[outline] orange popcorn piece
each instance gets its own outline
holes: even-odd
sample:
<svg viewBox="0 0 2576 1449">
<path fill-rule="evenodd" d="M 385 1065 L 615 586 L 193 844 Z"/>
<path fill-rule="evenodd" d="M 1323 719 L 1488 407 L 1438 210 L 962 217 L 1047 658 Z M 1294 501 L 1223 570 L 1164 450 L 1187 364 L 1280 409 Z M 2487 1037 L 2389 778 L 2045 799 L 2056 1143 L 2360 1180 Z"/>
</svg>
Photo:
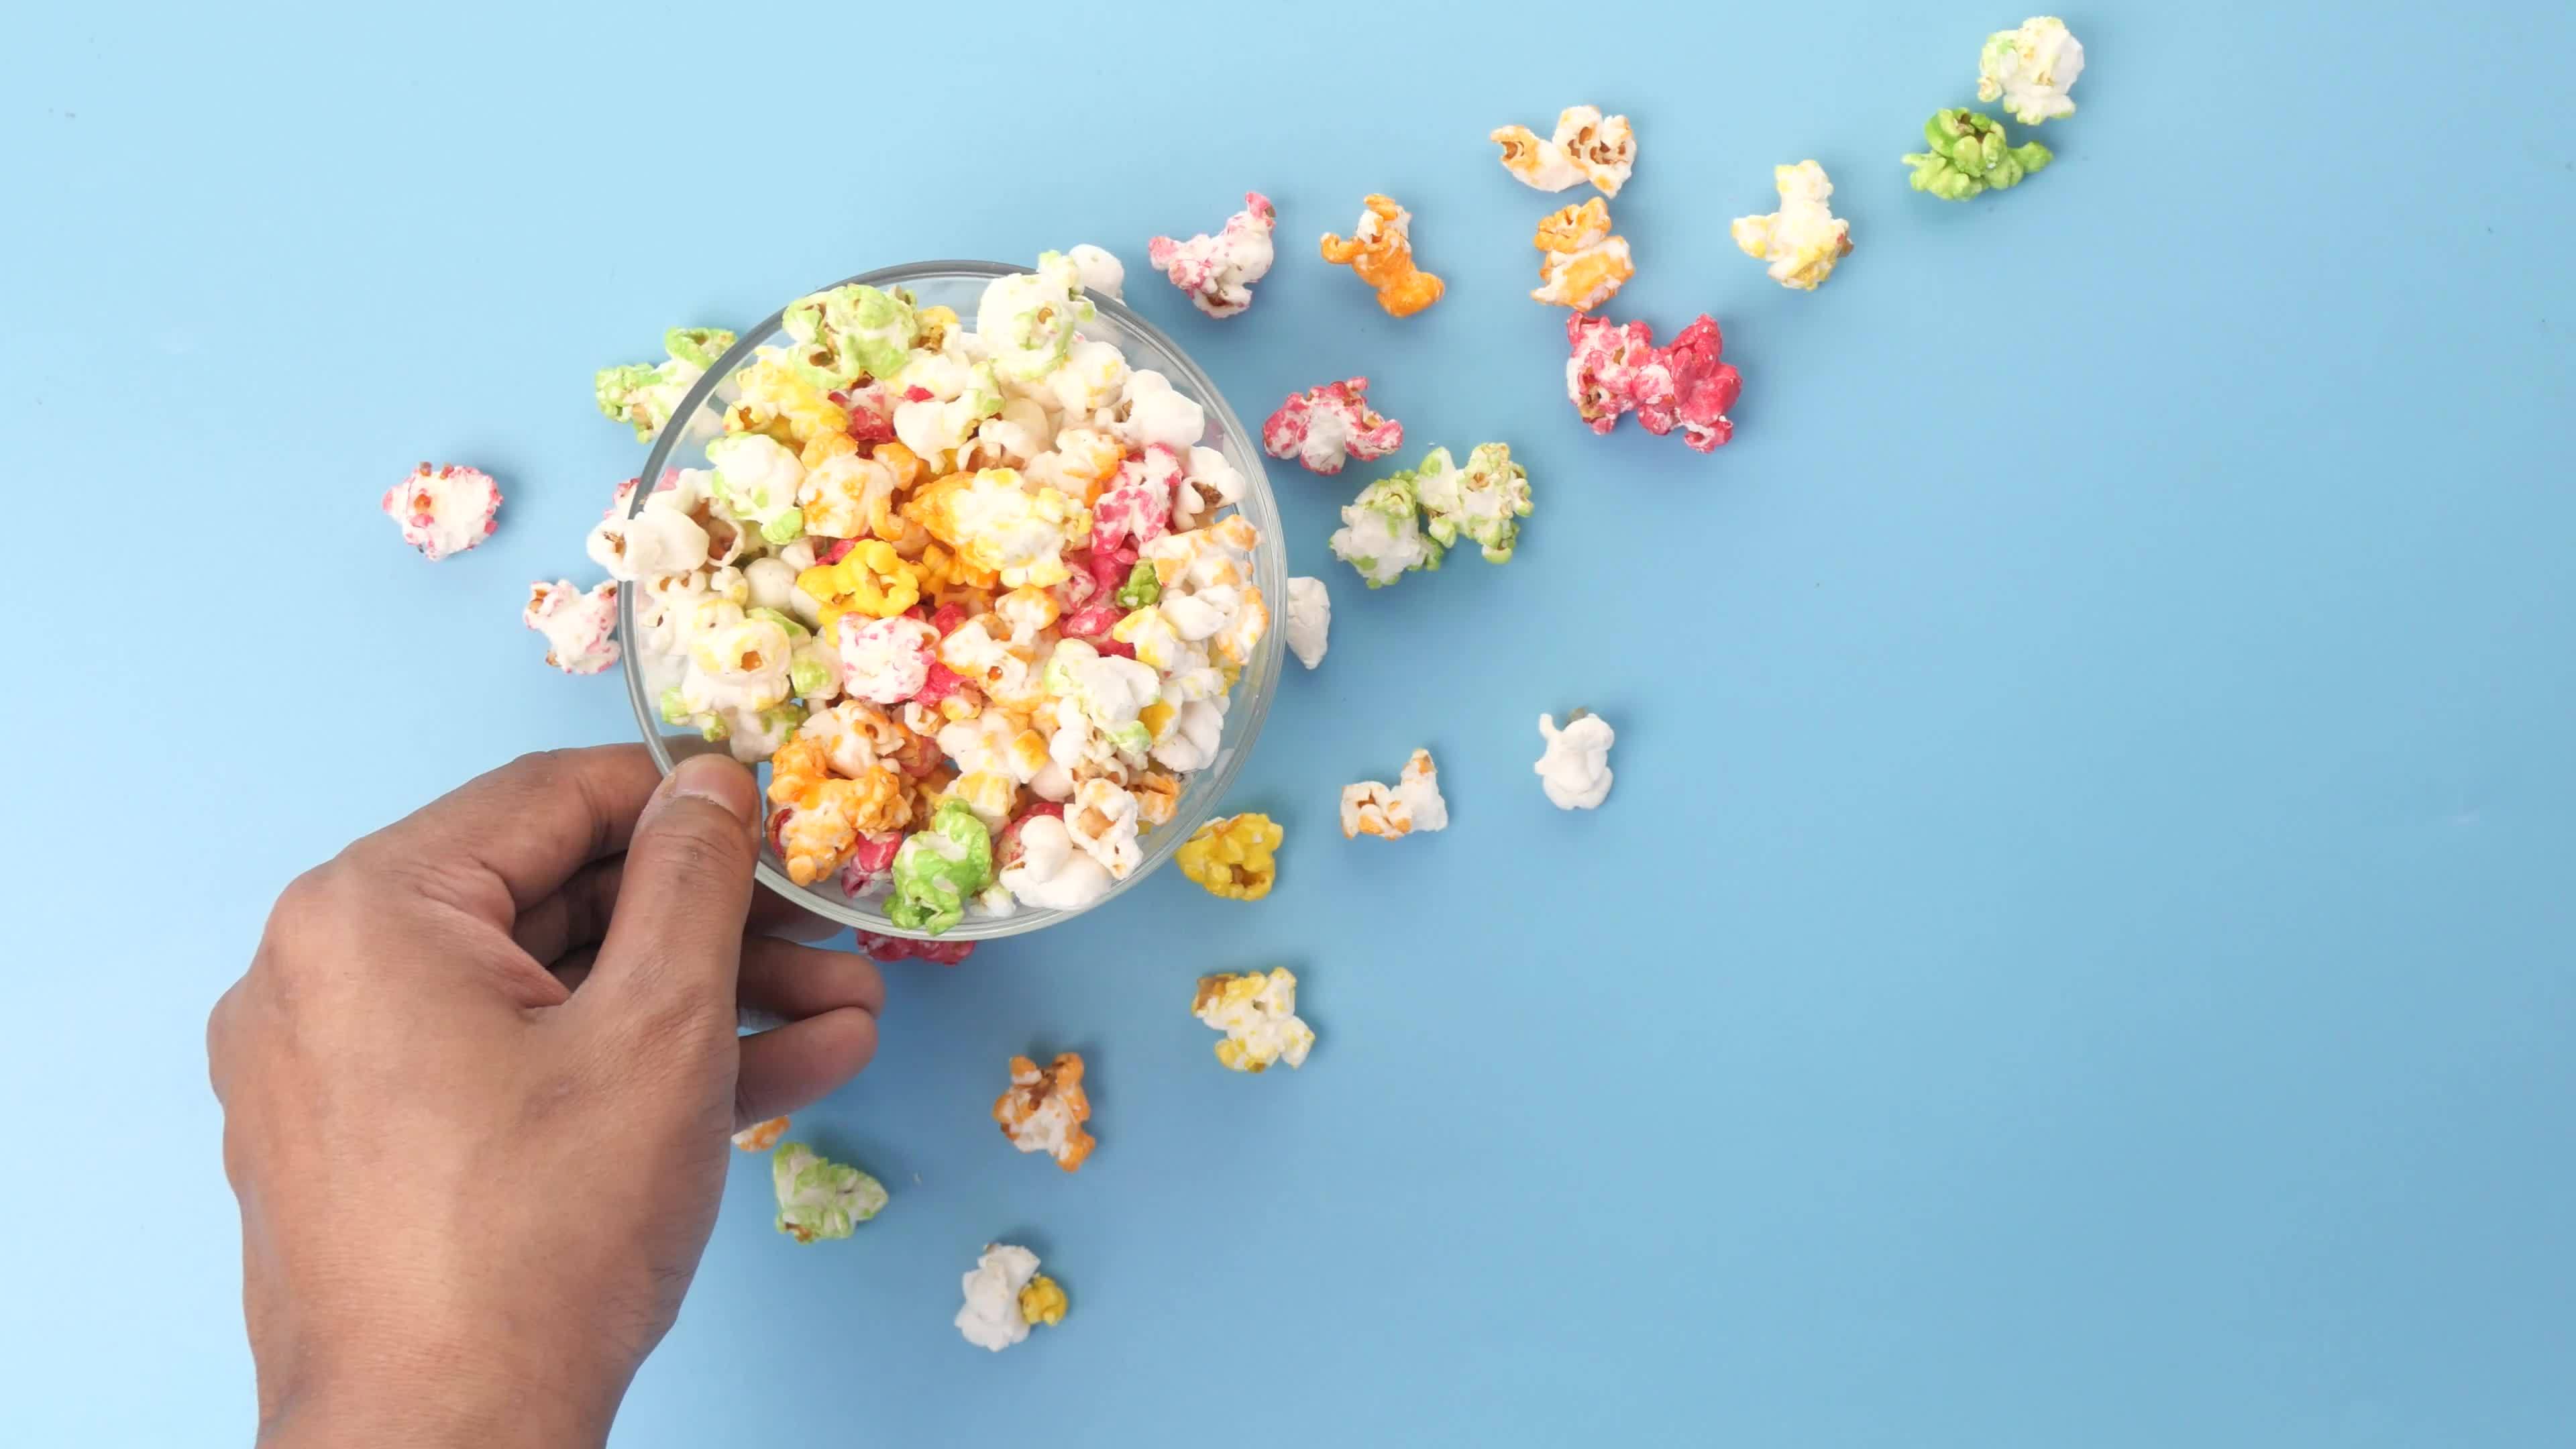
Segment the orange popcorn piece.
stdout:
<svg viewBox="0 0 2576 1449">
<path fill-rule="evenodd" d="M 1050 1066 L 1043 1069 L 1026 1056 L 1011 1059 L 1011 1087 L 996 1100 L 992 1114 L 1004 1135 L 1021 1151 L 1048 1153 L 1064 1171 L 1077 1171 L 1096 1144 L 1084 1126 L 1092 1111 L 1081 1083 L 1085 1068 L 1080 1054 L 1069 1052 L 1058 1055 Z"/>
<path fill-rule="evenodd" d="M 1625 238 L 1610 235 L 1611 220 L 1604 200 L 1596 197 L 1578 206 L 1568 206 L 1541 220 L 1532 242 L 1542 253 L 1541 286 L 1531 293 L 1534 300 L 1586 312 L 1607 302 L 1635 272 Z"/>
<path fill-rule="evenodd" d="M 782 1116 L 757 1123 L 733 1135 L 732 1140 L 736 1147 L 745 1151 L 768 1151 L 777 1145 L 791 1125 L 790 1118 Z"/>
<path fill-rule="evenodd" d="M 1328 263 L 1350 266 L 1360 279 L 1375 289 L 1382 309 L 1394 317 L 1412 316 L 1441 299 L 1446 286 L 1438 276 L 1419 270 L 1414 263 L 1409 238 L 1410 213 L 1386 195 L 1372 194 L 1364 199 L 1364 212 L 1350 239 L 1328 232 L 1321 240 L 1321 256 Z"/>
</svg>

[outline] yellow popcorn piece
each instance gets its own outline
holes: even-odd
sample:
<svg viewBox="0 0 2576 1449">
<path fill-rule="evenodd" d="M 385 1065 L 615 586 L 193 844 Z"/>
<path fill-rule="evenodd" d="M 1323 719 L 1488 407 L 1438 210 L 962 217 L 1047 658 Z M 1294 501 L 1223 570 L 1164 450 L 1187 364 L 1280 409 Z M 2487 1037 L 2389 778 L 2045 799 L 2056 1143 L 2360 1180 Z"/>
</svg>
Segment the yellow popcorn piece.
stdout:
<svg viewBox="0 0 2576 1449">
<path fill-rule="evenodd" d="M 732 1140 L 736 1147 L 745 1151 L 767 1151 L 775 1147 L 791 1126 L 790 1118 L 782 1116 L 757 1123 L 733 1135 Z"/>
<path fill-rule="evenodd" d="M 1206 1025 L 1226 1033 L 1226 1039 L 1215 1045 L 1215 1054 L 1227 1070 L 1258 1074 L 1281 1060 L 1293 1069 L 1301 1068 L 1316 1039 L 1313 1030 L 1295 1015 L 1297 980 L 1292 972 L 1282 967 L 1266 973 L 1220 974 L 1202 977 L 1197 984 L 1192 1013 Z"/>
<path fill-rule="evenodd" d="M 1053 1279 L 1041 1274 L 1034 1277 L 1018 1295 L 1017 1304 L 1023 1320 L 1032 1326 L 1059 1326 L 1069 1310 L 1069 1301 L 1063 1289 Z"/>
<path fill-rule="evenodd" d="M 1833 216 L 1827 203 L 1834 188 L 1821 166 L 1811 159 L 1796 164 L 1775 166 L 1775 184 L 1782 204 L 1776 213 L 1741 217 L 1732 222 L 1731 236 L 1746 254 L 1769 262 L 1768 274 L 1787 288 L 1812 291 L 1830 276 L 1841 258 L 1852 252 L 1848 221 Z"/>
<path fill-rule="evenodd" d="M 1184 876 L 1220 898 L 1250 901 L 1267 897 L 1276 881 L 1275 852 L 1284 840 L 1284 829 L 1264 814 L 1248 813 L 1211 821 L 1199 827 L 1175 856 Z"/>
<path fill-rule="evenodd" d="M 792 448 L 802 448 L 821 435 L 847 432 L 849 416 L 818 387 L 796 374 L 781 355 L 767 349 L 759 359 L 736 372 L 732 379 L 740 391 L 737 400 L 724 415 L 728 433 L 763 433 Z"/>
<path fill-rule="evenodd" d="M 901 558 L 892 544 L 874 538 L 861 541 L 837 563 L 808 568 L 797 574 L 797 587 L 821 604 L 819 627 L 828 630 L 841 615 L 855 613 L 882 619 L 900 614 L 921 600 L 921 573 L 915 565 Z"/>
</svg>

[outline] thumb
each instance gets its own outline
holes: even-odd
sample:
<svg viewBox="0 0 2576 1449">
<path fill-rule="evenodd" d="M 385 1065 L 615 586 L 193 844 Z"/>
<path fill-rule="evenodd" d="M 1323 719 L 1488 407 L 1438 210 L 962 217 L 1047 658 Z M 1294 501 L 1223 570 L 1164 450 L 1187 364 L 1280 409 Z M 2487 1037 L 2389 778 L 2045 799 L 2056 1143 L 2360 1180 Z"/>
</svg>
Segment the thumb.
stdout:
<svg viewBox="0 0 2576 1449">
<path fill-rule="evenodd" d="M 614 1011 L 707 1011 L 731 1021 L 743 934 L 753 891 L 761 812 L 758 791 L 748 770 L 719 754 L 685 758 L 660 784 L 640 815 L 627 849 L 617 901 L 584 995 L 598 994 Z"/>
</svg>

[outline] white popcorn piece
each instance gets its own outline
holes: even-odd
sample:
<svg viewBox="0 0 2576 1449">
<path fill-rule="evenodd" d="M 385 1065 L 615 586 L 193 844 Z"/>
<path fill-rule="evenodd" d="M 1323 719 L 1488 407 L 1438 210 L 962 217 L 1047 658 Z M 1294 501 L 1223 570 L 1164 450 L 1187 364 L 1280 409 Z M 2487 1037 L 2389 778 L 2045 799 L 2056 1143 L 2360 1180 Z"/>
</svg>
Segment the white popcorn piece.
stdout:
<svg viewBox="0 0 2576 1449">
<path fill-rule="evenodd" d="M 1281 1061 L 1293 1069 L 1302 1067 L 1315 1041 L 1315 1032 L 1295 1014 L 1297 979 L 1291 971 L 1281 967 L 1271 971 L 1207 976 L 1199 980 L 1192 1013 L 1204 1024 L 1225 1034 L 1226 1039 L 1216 1045 L 1216 1055 L 1227 1069 L 1256 1074 Z"/>
<path fill-rule="evenodd" d="M 1151 752 L 1151 759 L 1176 773 L 1187 774 L 1207 767 L 1214 760 L 1222 738 L 1224 718 L 1221 708 L 1206 699 L 1195 699 L 1180 703 L 1174 711 L 1163 736 L 1158 739 Z"/>
<path fill-rule="evenodd" d="M 1070 838 L 1114 878 L 1125 879 L 1140 863 L 1138 804 L 1134 796 L 1114 780 L 1095 778 L 1079 782 L 1066 809 L 1064 820 Z"/>
<path fill-rule="evenodd" d="M 1543 756 L 1533 765 L 1549 801 L 1561 810 L 1595 809 L 1605 800 L 1614 780 L 1607 759 L 1616 733 L 1602 717 L 1578 710 L 1560 730 L 1550 714 L 1539 716 L 1538 726 L 1544 742 Z"/>
<path fill-rule="evenodd" d="M 1076 268 L 1082 290 L 1086 293 L 1106 296 L 1114 300 L 1123 300 L 1122 289 L 1125 275 L 1123 265 L 1115 255 L 1096 245 L 1085 243 L 1069 248 L 1064 255 Z"/>
<path fill-rule="evenodd" d="M 568 674 L 583 675 L 600 673 L 618 660 L 621 651 L 612 636 L 617 622 L 618 583 L 604 582 L 585 592 L 561 580 L 534 583 L 522 618 L 526 626 L 543 634 L 548 646 L 546 662 Z"/>
<path fill-rule="evenodd" d="M 1206 429 L 1205 413 L 1200 404 L 1178 393 L 1163 374 L 1150 370 L 1131 371 L 1124 383 L 1110 420 L 1114 435 L 1138 450 L 1159 444 L 1180 454 L 1200 444 Z"/>
<path fill-rule="evenodd" d="M 2031 17 L 2016 30 L 1997 32 L 1988 38 L 1981 50 L 1978 99 L 1989 102 L 2002 98 L 2008 113 L 2027 126 L 2072 114 L 2076 107 L 2068 94 L 2085 67 L 2084 49 L 2058 17 Z"/>
<path fill-rule="evenodd" d="M 1394 787 L 1370 780 L 1347 785 L 1342 793 L 1340 811 L 1342 831 L 1347 839 L 1364 834 L 1386 839 L 1400 838 L 1417 830 L 1438 831 L 1448 824 L 1446 805 L 1438 785 L 1436 766 L 1428 750 L 1415 749 Z"/>
<path fill-rule="evenodd" d="M 1327 587 L 1321 579 L 1310 577 L 1296 577 L 1289 581 L 1287 644 L 1305 669 L 1312 670 L 1318 666 L 1327 653 L 1331 611 L 1331 603 Z"/>
<path fill-rule="evenodd" d="M 1017 830 L 1018 858 L 1001 870 L 998 880 L 1019 903 L 1035 908 L 1079 912 L 1104 897 L 1115 883 L 1105 867 L 1075 843 L 1064 821 L 1050 814 L 1029 817 Z"/>
<path fill-rule="evenodd" d="M 588 556 L 614 579 L 622 581 L 646 580 L 692 572 L 707 564 L 710 544 L 707 531 L 686 513 L 673 508 L 649 505 L 632 519 L 619 510 L 594 527 L 585 545 Z"/>
<path fill-rule="evenodd" d="M 980 1255 L 976 1268 L 962 1276 L 963 1305 L 953 1322 L 968 1343 L 996 1353 L 1026 1340 L 1030 1326 L 1020 1307 L 1020 1296 L 1036 1276 L 1040 1259 L 1024 1247 L 994 1243 Z"/>
<path fill-rule="evenodd" d="M 380 509 L 400 526 L 404 541 L 419 550 L 427 560 L 434 562 L 474 548 L 494 532 L 502 495 L 493 477 L 479 470 L 458 465 L 436 466 L 423 462 L 402 482 L 384 492 Z"/>
</svg>

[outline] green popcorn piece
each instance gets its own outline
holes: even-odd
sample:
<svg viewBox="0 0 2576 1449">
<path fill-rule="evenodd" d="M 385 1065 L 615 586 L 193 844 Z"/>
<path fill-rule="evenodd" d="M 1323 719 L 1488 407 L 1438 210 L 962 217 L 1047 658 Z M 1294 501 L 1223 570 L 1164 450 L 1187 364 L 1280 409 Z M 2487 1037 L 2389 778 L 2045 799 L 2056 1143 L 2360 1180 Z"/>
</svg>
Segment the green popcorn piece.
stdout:
<svg viewBox="0 0 2576 1449">
<path fill-rule="evenodd" d="M 734 434 L 711 441 L 705 451 L 715 467 L 711 487 L 738 519 L 758 527 L 764 538 L 775 544 L 789 543 L 803 534 L 802 512 L 795 498 L 804 473 L 796 455 L 766 434 Z"/>
<path fill-rule="evenodd" d="M 790 615 L 777 609 L 765 607 L 754 607 L 746 611 L 746 618 L 763 620 L 778 625 L 788 636 L 792 645 L 803 643 L 811 637 L 811 633 L 801 622 Z"/>
<path fill-rule="evenodd" d="M 689 390 L 724 351 L 732 346 L 736 335 L 723 329 L 673 328 L 663 335 L 667 359 L 655 365 L 633 364 L 600 369 L 594 377 L 595 400 L 601 412 L 613 420 L 630 423 L 639 441 L 648 441 L 665 426 Z"/>
<path fill-rule="evenodd" d="M 1446 449 L 1435 449 L 1416 472 L 1416 491 L 1427 516 L 1426 530 L 1440 545 L 1453 545 L 1461 535 L 1480 546 L 1487 562 L 1506 563 L 1511 559 L 1518 532 L 1517 518 L 1529 516 L 1534 508 L 1525 468 L 1512 461 L 1507 443 L 1485 443 L 1474 448 L 1464 469 L 1454 466 Z"/>
<path fill-rule="evenodd" d="M 961 921 L 965 902 L 992 883 L 992 862 L 989 830 L 962 799 L 941 800 L 927 828 L 910 834 L 899 849 L 891 867 L 894 887 L 887 914 L 898 926 L 939 935 Z"/>
<path fill-rule="evenodd" d="M 799 698 L 810 698 L 831 688 L 837 681 L 837 672 L 827 658 L 825 647 L 819 641 L 801 640 L 795 645 L 790 666 L 790 688 Z"/>
<path fill-rule="evenodd" d="M 1130 611 L 1158 603 L 1162 592 L 1156 570 L 1151 562 L 1140 559 L 1133 567 L 1126 581 L 1114 594 L 1115 602 Z"/>
<path fill-rule="evenodd" d="M 999 374 L 1025 383 L 1043 376 L 1065 361 L 1077 325 L 1096 316 L 1094 307 L 1081 293 L 1079 269 L 1059 252 L 1042 253 L 1033 272 L 995 278 L 984 290 L 977 309 L 975 332 L 995 350 L 995 366 Z"/>
<path fill-rule="evenodd" d="M 1004 400 L 994 365 L 990 362 L 977 362 L 968 368 L 965 388 L 957 400 L 968 416 L 976 421 L 1000 415 Z"/>
<path fill-rule="evenodd" d="M 848 389 L 864 377 L 888 377 L 901 368 L 918 334 L 918 324 L 908 299 L 865 285 L 847 284 L 803 297 L 786 309 L 781 325 L 798 346 L 789 351 L 793 365 L 802 376 L 828 390 Z"/>
<path fill-rule="evenodd" d="M 665 351 L 673 358 L 703 371 L 714 366 L 724 352 L 734 345 L 737 335 L 730 330 L 707 328 L 673 328 L 666 332 L 664 338 Z"/>
<path fill-rule="evenodd" d="M 730 736 L 730 727 L 721 715 L 711 711 L 698 711 L 690 705 L 680 685 L 663 689 L 657 699 L 657 712 L 662 722 L 676 727 L 683 726 L 695 729 L 705 741 L 712 743 L 725 741 Z"/>
<path fill-rule="evenodd" d="M 1414 473 L 1403 470 L 1367 485 L 1353 502 L 1340 511 L 1345 526 L 1333 533 L 1328 542 L 1335 556 L 1352 565 L 1372 589 L 1389 585 L 1406 572 L 1439 568 L 1444 545 L 1424 535 L 1419 522 L 1419 496 Z"/>
<path fill-rule="evenodd" d="M 658 380 L 658 368 L 650 365 L 631 364 L 599 369 L 594 380 L 596 403 L 602 414 L 613 421 L 624 422 L 634 426 L 639 441 L 649 440 L 661 424 L 652 418 L 645 394 Z"/>
<path fill-rule="evenodd" d="M 803 1144 L 791 1142 L 778 1147 L 773 1157 L 773 1181 L 779 1208 L 776 1224 L 778 1231 L 804 1243 L 850 1237 L 855 1224 L 871 1219 L 888 1203 L 888 1193 L 879 1181 L 856 1167 L 827 1160 Z"/>
<path fill-rule="evenodd" d="M 1993 118 L 1965 108 L 1943 108 L 1924 124 L 1927 152 L 1908 154 L 1901 159 L 1912 168 L 1911 187 L 1946 200 L 1966 200 L 1990 189 L 2008 189 L 2052 162 L 2054 153 L 2036 140 L 2017 147 L 2008 145 L 2003 126 Z"/>
</svg>

